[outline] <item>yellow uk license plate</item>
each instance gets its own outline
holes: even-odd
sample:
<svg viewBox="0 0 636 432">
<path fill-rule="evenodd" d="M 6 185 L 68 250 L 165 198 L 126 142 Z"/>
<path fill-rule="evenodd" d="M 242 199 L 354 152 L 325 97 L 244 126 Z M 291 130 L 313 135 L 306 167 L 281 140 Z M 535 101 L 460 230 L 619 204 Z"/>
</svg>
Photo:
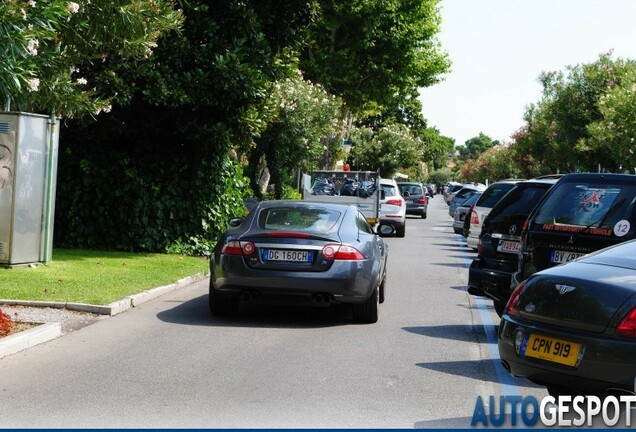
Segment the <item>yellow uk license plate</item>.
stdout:
<svg viewBox="0 0 636 432">
<path fill-rule="evenodd" d="M 579 343 L 564 340 L 541 335 L 525 333 L 521 349 L 521 354 L 523 355 L 570 366 L 576 366 L 577 358 L 581 348 Z"/>
</svg>

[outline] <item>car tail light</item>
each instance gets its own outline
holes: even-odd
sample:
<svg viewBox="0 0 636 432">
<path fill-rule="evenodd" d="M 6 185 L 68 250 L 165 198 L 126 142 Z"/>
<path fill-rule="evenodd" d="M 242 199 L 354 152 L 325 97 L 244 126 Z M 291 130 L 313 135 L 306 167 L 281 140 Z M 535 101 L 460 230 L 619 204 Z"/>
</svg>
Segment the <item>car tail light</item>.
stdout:
<svg viewBox="0 0 636 432">
<path fill-rule="evenodd" d="M 426 204 L 426 200 L 424 196 L 420 196 L 418 203 L 421 205 Z"/>
<path fill-rule="evenodd" d="M 527 233 L 528 225 L 528 220 L 526 219 L 522 227 L 520 235 L 520 242 L 524 242 Z"/>
<path fill-rule="evenodd" d="M 233 255 L 250 255 L 256 250 L 255 246 L 252 242 L 246 241 L 241 241 L 233 240 L 224 245 L 221 252 L 222 254 Z"/>
<path fill-rule="evenodd" d="M 402 199 L 396 198 L 398 199 L 390 199 L 385 202 L 388 204 L 397 206 L 402 207 L 404 202 Z"/>
<path fill-rule="evenodd" d="M 356 249 L 352 246 L 344 244 L 343 245 L 335 244 L 328 244 L 323 247 L 322 252 L 323 256 L 328 259 L 343 260 L 364 260 L 364 256 Z"/>
<path fill-rule="evenodd" d="M 523 288 L 525 287 L 526 281 L 524 281 L 517 286 L 513 291 L 508 301 L 504 312 L 511 316 L 517 316 L 518 312 L 517 308 Z"/>
<path fill-rule="evenodd" d="M 479 217 L 477 212 L 471 211 L 471 218 L 470 223 L 478 225 L 479 223 Z"/>
<path fill-rule="evenodd" d="M 478 255 L 483 255 L 483 242 L 482 233 L 480 233 L 478 237 L 478 242 L 477 249 Z"/>
<path fill-rule="evenodd" d="M 636 339 L 636 307 L 631 310 L 631 312 L 626 315 L 621 322 L 617 327 L 616 331 L 616 335 L 620 337 L 625 337 L 629 338 Z"/>
</svg>

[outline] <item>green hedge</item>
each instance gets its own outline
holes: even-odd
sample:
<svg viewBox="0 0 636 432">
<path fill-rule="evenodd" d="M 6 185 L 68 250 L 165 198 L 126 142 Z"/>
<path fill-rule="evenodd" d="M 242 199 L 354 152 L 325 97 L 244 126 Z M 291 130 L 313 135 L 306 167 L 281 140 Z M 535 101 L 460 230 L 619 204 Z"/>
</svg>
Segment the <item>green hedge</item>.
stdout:
<svg viewBox="0 0 636 432">
<path fill-rule="evenodd" d="M 248 183 L 239 165 L 224 154 L 198 162 L 194 168 L 185 156 L 176 154 L 169 157 L 163 152 L 154 151 L 141 145 L 124 150 L 120 148 L 98 147 L 70 140 L 60 153 L 55 222 L 55 247 L 182 253 L 193 255 L 209 254 L 219 234 L 226 229 L 230 218 L 243 215 L 247 211 L 242 199 L 249 194 Z"/>
</svg>

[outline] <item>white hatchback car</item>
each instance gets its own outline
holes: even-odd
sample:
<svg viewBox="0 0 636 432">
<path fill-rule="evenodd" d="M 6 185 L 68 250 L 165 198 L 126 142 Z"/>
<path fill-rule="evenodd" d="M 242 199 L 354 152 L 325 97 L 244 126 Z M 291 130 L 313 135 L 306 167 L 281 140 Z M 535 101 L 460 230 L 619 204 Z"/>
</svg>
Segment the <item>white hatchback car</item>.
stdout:
<svg viewBox="0 0 636 432">
<path fill-rule="evenodd" d="M 406 204 L 405 200 L 400 193 L 396 180 L 380 178 L 380 185 L 382 193 L 382 198 L 380 202 L 380 225 L 389 225 L 394 228 L 397 237 L 405 237 L 406 211 Z"/>
<path fill-rule="evenodd" d="M 470 223 L 469 234 L 466 240 L 467 246 L 477 251 L 482 225 L 484 220 L 496 203 L 521 180 L 517 179 L 511 179 L 509 180 L 501 180 L 490 185 L 483 193 L 472 209 Z"/>
</svg>

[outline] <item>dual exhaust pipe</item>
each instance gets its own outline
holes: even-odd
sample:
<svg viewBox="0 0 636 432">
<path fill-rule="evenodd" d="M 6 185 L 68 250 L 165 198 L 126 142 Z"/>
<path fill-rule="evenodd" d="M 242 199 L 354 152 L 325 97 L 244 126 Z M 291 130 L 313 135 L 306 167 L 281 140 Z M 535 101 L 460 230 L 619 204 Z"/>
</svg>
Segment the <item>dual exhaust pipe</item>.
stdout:
<svg viewBox="0 0 636 432">
<path fill-rule="evenodd" d="M 311 302 L 324 305 L 327 305 L 333 302 L 333 298 L 331 294 L 325 293 L 317 293 L 311 295 Z M 240 295 L 240 299 L 244 301 L 256 301 L 261 299 L 261 292 L 257 290 L 243 290 Z"/>
<path fill-rule="evenodd" d="M 254 290 L 247 290 L 242 292 L 240 298 L 245 301 L 256 300 L 260 299 L 261 295 L 260 291 Z"/>
<path fill-rule="evenodd" d="M 329 304 L 333 301 L 330 294 L 323 294 L 317 293 L 319 294 L 313 294 L 311 298 L 312 298 L 312 302 L 317 303 L 325 304 Z"/>
</svg>

